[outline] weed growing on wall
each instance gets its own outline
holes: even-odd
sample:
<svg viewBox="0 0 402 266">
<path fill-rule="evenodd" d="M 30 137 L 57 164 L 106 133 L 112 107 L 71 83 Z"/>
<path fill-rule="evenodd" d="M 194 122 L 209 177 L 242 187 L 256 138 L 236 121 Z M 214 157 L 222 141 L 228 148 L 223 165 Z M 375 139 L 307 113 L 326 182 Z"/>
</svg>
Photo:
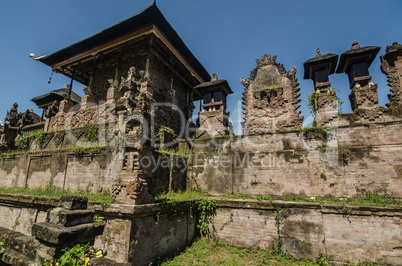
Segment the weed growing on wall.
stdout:
<svg viewBox="0 0 402 266">
<path fill-rule="evenodd" d="M 4 245 L 4 240 L 5 236 L 0 236 L 0 256 L 3 252 L 4 253 L 5 250 Z"/>
<path fill-rule="evenodd" d="M 95 214 L 93 218 L 93 221 L 96 222 L 102 222 L 105 220 L 98 215 L 100 214 Z"/>
<path fill-rule="evenodd" d="M 335 91 L 335 89 L 328 87 L 324 88 L 323 88 L 318 91 L 313 89 L 312 93 L 305 99 L 302 100 L 305 101 L 306 101 L 311 114 L 314 115 L 317 110 L 316 109 L 316 102 L 320 93 L 325 93 Z M 336 98 L 337 105 L 339 108 L 339 110 L 341 110 L 343 102 L 337 95 Z"/>
<path fill-rule="evenodd" d="M 28 133 L 22 132 L 22 134 L 16 137 L 15 141 L 14 142 L 15 147 L 16 147 L 21 150 L 25 150 L 29 148 L 29 144 L 30 136 Z"/>
<path fill-rule="evenodd" d="M 204 198 L 206 199 L 202 199 L 197 202 L 198 208 L 199 217 L 197 226 L 202 232 L 206 232 L 208 228 L 210 223 L 212 223 L 212 216 L 214 213 L 217 205 L 215 201 L 213 200 L 208 199 Z"/>
<path fill-rule="evenodd" d="M 45 141 L 45 137 L 46 133 L 43 131 L 37 131 L 35 130 L 31 133 L 31 137 L 35 140 L 37 140 L 39 144 L 43 144 Z"/>
<path fill-rule="evenodd" d="M 87 139 L 89 142 L 93 142 L 97 140 L 96 127 L 95 125 L 91 125 L 91 127 L 90 127 L 88 132 Z"/>
<path fill-rule="evenodd" d="M 277 236 L 276 240 L 277 250 L 278 254 L 282 254 L 282 242 L 280 228 L 280 210 L 281 209 L 277 208 L 274 214 L 275 218 L 275 223 L 277 230 Z"/>
</svg>

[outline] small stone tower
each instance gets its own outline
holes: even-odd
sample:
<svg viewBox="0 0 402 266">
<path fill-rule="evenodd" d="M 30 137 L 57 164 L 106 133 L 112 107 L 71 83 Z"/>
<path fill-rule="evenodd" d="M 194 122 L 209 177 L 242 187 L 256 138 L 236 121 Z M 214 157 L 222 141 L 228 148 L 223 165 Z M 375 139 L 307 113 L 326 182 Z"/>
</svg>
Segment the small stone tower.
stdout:
<svg viewBox="0 0 402 266">
<path fill-rule="evenodd" d="M 351 49 L 341 54 L 340 59 L 336 73 L 346 73 L 349 79 L 350 87 L 352 91 L 349 97 L 350 99 L 352 109 L 354 112 L 358 111 L 362 116 L 371 121 L 373 121 L 383 114 L 379 111 L 377 87 L 371 80 L 368 69 L 375 58 L 381 47 L 372 46 L 362 47 L 355 41 L 352 45 Z"/>
<path fill-rule="evenodd" d="M 197 138 L 209 136 L 210 137 L 216 136 L 223 135 L 227 134 L 228 130 L 229 122 L 229 113 L 226 112 L 226 99 L 228 95 L 233 93 L 227 81 L 223 79 L 219 80 L 216 74 L 213 74 L 210 82 L 206 82 L 196 86 L 195 89 L 202 95 L 203 103 L 201 110 L 199 114 L 199 127 L 196 132 L 196 136 Z M 195 100 L 202 98 L 200 97 L 194 97 Z"/>
<path fill-rule="evenodd" d="M 331 126 L 333 121 L 337 118 L 339 113 L 336 109 L 337 105 L 336 91 L 330 88 L 329 75 L 333 74 L 335 71 L 338 59 L 338 55 L 330 54 L 321 55 L 320 51 L 318 48 L 316 56 L 304 62 L 304 79 L 312 79 L 314 83 L 314 88 L 312 102 L 315 118 L 314 122 L 316 126 Z"/>
</svg>

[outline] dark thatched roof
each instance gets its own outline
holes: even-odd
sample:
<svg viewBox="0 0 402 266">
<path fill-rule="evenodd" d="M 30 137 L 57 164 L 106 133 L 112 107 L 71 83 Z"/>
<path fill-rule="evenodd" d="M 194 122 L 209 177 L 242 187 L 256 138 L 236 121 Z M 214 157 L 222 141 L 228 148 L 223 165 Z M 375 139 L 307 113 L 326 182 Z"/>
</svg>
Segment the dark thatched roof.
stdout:
<svg viewBox="0 0 402 266">
<path fill-rule="evenodd" d="M 63 89 L 54 90 L 46 94 L 40 96 L 34 97 L 36 98 L 30 99 L 38 106 L 40 106 L 44 104 L 51 103 L 55 100 L 61 101 L 62 100 L 67 96 L 67 89 L 63 88 Z M 81 102 L 81 97 L 72 91 L 71 94 L 71 100 L 76 104 L 80 104 Z"/>
<path fill-rule="evenodd" d="M 177 33 L 169 23 L 155 4 L 153 4 L 133 16 L 87 38 L 46 56 L 40 57 L 38 60 L 50 66 L 61 62 L 79 54 L 111 41 L 129 34 L 150 25 L 154 25 L 158 27 L 172 44 L 181 54 L 199 75 L 203 80 L 209 80 L 210 76 L 206 70 L 185 44 Z"/>
</svg>

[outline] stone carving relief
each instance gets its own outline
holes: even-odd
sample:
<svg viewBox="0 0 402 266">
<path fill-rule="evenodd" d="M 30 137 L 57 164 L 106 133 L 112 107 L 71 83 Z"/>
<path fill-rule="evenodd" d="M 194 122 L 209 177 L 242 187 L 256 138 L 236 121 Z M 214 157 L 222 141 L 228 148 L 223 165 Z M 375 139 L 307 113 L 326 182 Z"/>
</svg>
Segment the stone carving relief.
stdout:
<svg viewBox="0 0 402 266">
<path fill-rule="evenodd" d="M 297 110 L 300 106 L 298 97 L 300 96 L 296 74 L 296 67 L 293 67 L 290 71 L 286 71 L 282 64 L 276 63 L 276 56 L 265 55 L 256 60 L 257 66 L 251 73 L 248 80 L 241 78 L 240 81 L 245 86 L 245 90 L 243 94 L 244 113 L 245 115 L 243 125 L 245 134 L 257 134 L 271 132 L 278 130 L 292 130 L 301 127 L 303 118 Z"/>
<path fill-rule="evenodd" d="M 402 103 L 402 89 L 400 79 L 398 73 L 398 72 L 395 66 L 390 66 L 387 61 L 387 60 L 384 59 L 384 56 L 380 56 L 381 62 L 381 70 L 387 77 L 388 85 L 391 87 L 390 90 L 393 93 L 388 95 L 388 97 L 392 105 L 396 106 L 397 105 L 401 105 Z"/>
</svg>

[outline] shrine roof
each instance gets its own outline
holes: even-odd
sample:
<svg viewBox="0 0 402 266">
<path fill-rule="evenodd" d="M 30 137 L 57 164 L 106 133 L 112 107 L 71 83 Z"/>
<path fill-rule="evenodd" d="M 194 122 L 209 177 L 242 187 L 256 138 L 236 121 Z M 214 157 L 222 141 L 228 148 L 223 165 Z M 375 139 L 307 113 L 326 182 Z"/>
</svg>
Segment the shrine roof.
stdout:
<svg viewBox="0 0 402 266">
<path fill-rule="evenodd" d="M 206 93 L 210 91 L 215 91 L 214 88 L 222 88 L 223 86 L 223 90 L 226 94 L 227 95 L 234 93 L 233 92 L 228 83 L 227 80 L 223 79 L 218 79 L 220 80 L 215 80 L 203 83 L 196 86 L 195 87 L 196 90 L 201 94 Z M 194 100 L 198 100 L 203 98 L 202 97 L 197 95 L 194 95 Z"/>
<path fill-rule="evenodd" d="M 185 44 L 178 34 L 173 28 L 156 5 L 157 4 L 152 4 L 143 10 L 127 19 L 120 22 L 93 35 L 55 52 L 49 55 L 40 57 L 37 60 L 47 65 L 52 67 L 57 64 L 97 47 L 144 28 L 152 25 L 156 26 L 181 55 L 191 66 L 203 80 L 209 80 L 210 76 L 206 70 Z"/>
<path fill-rule="evenodd" d="M 304 79 L 312 79 L 313 69 L 314 68 L 324 67 L 328 68 L 328 75 L 333 74 L 335 71 L 337 64 L 338 59 L 338 55 L 329 53 L 329 54 L 320 55 L 310 59 L 304 62 Z"/>
<path fill-rule="evenodd" d="M 32 101 L 38 106 L 40 106 L 44 104 L 55 101 L 53 100 L 58 100 L 60 101 L 64 99 L 67 95 L 67 89 L 63 88 L 62 89 L 54 90 L 50 92 L 43 95 L 38 96 L 30 100 Z M 81 103 L 81 97 L 75 93 L 76 92 L 71 91 L 71 100 L 75 103 Z"/>
<path fill-rule="evenodd" d="M 380 50 L 381 49 L 380 47 L 372 46 L 366 46 L 368 47 L 363 47 L 355 49 L 351 49 L 341 54 L 336 73 L 345 73 L 350 64 L 352 64 L 358 62 L 367 62 L 367 66 L 370 67 L 371 64 Z"/>
</svg>

